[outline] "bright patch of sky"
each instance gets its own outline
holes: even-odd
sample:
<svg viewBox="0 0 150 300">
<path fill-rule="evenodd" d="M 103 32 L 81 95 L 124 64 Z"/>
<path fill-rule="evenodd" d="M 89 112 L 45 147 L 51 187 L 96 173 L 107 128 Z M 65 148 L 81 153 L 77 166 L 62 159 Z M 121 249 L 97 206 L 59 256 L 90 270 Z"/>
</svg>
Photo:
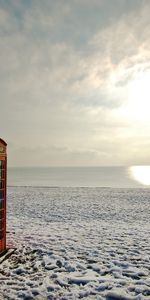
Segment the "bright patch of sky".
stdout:
<svg viewBox="0 0 150 300">
<path fill-rule="evenodd" d="M 9 157 L 9 165 L 13 166 L 36 165 L 61 165 L 86 165 L 114 165 L 149 164 L 150 144 L 149 140 L 150 130 L 149 112 L 150 52 L 149 48 L 150 40 L 150 2 L 146 0 L 92 0 L 54 0 L 30 0 L 0 0 L 0 89 L 1 93 L 0 102 L 0 137 L 8 141 Z"/>
</svg>

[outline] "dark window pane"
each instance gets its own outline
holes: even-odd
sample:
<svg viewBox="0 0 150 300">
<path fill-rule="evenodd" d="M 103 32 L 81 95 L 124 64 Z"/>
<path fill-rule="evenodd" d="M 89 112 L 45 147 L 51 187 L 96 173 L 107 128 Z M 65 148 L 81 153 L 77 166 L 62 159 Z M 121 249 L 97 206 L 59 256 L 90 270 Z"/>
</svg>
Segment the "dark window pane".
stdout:
<svg viewBox="0 0 150 300">
<path fill-rule="evenodd" d="M 3 199 L 4 197 L 4 190 L 0 190 L 0 199 Z"/>
<path fill-rule="evenodd" d="M 4 221 L 2 220 L 0 220 L 0 230 L 4 229 Z"/>
<path fill-rule="evenodd" d="M 4 211 L 2 210 L 0 210 L 0 220 L 4 218 Z"/>
<path fill-rule="evenodd" d="M 0 198 L 0 209 L 2 209 L 4 204 L 4 200 L 1 200 Z"/>
<path fill-rule="evenodd" d="M 4 187 L 4 180 L 1 180 L 0 178 L 0 189 L 3 189 Z"/>
<path fill-rule="evenodd" d="M 3 239 L 4 235 L 4 233 L 1 229 L 0 231 L 0 240 Z"/>
<path fill-rule="evenodd" d="M 0 179 L 4 179 L 4 170 L 0 170 Z"/>
<path fill-rule="evenodd" d="M 5 162 L 4 160 L 1 160 L 1 164 L 0 165 L 1 169 L 4 168 Z"/>
</svg>

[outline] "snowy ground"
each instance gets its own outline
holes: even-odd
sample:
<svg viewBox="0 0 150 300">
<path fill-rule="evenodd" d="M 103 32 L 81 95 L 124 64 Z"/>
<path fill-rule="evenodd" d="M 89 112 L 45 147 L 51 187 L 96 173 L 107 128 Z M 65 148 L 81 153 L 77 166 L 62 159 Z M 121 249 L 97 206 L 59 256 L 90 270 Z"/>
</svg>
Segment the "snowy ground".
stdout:
<svg viewBox="0 0 150 300">
<path fill-rule="evenodd" d="M 22 187 L 10 187 L 8 193 L 8 244 L 17 248 L 16 252 L 7 260 L 0 265 L 0 299 L 19 299 L 30 300 L 59 299 L 63 300 L 80 299 L 133 300 L 150 299 L 150 227 L 149 223 L 150 217 L 150 189 L 121 189 L 99 188 L 44 188 Z"/>
</svg>

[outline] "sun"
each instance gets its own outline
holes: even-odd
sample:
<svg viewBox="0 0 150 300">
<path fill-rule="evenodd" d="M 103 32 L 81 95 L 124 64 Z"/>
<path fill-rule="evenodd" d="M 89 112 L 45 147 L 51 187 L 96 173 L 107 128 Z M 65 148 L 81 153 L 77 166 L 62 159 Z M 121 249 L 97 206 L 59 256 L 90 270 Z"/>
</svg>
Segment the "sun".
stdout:
<svg viewBox="0 0 150 300">
<path fill-rule="evenodd" d="M 133 119 L 137 121 L 149 121 L 150 103 L 150 71 L 146 71 L 148 72 L 142 72 L 137 74 L 133 80 L 128 84 L 128 99 L 127 108 L 128 116 Z"/>
<path fill-rule="evenodd" d="M 133 179 L 141 183 L 141 184 L 149 186 L 150 184 L 150 166 L 131 166 L 129 172 L 130 170 L 130 174 Z"/>
</svg>

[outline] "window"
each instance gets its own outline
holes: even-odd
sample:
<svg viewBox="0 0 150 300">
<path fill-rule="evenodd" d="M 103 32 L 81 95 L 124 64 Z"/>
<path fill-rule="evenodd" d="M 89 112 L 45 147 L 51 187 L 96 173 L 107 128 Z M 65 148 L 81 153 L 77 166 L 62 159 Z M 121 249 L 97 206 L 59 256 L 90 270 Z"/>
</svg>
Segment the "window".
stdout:
<svg viewBox="0 0 150 300">
<path fill-rule="evenodd" d="M 2 219 L 0 219 L 0 229 L 1 231 L 4 227 L 4 220 Z"/>
<path fill-rule="evenodd" d="M 4 180 L 0 179 L 0 189 L 3 189 L 4 187 Z"/>
<path fill-rule="evenodd" d="M 0 209 L 2 209 L 4 204 L 2 199 L 0 199 Z"/>
<path fill-rule="evenodd" d="M 4 210 L 0 210 L 0 220 L 4 218 Z"/>
<path fill-rule="evenodd" d="M 2 230 L 0 230 L 0 240 L 3 239 L 4 235 L 4 231 Z"/>
<path fill-rule="evenodd" d="M 4 197 L 4 191 L 2 190 L 0 190 L 0 199 L 3 199 Z"/>
</svg>

